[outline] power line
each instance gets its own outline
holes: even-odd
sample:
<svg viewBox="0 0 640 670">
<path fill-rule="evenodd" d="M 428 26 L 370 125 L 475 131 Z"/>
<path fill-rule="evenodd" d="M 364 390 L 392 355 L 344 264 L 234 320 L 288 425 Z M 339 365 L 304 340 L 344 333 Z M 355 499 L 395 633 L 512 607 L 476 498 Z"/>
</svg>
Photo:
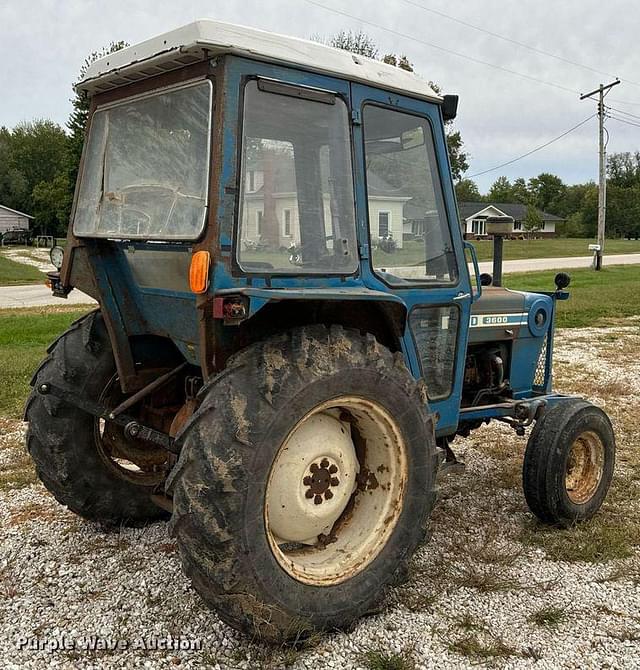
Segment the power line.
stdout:
<svg viewBox="0 0 640 670">
<path fill-rule="evenodd" d="M 621 104 L 633 106 L 640 106 L 640 102 L 638 101 L 628 101 L 614 98 L 610 100 L 618 104 Z"/>
<path fill-rule="evenodd" d="M 624 111 L 611 106 L 607 106 L 607 110 L 612 110 L 622 114 L 626 116 L 632 117 L 632 118 L 640 120 L 640 116 Z"/>
<path fill-rule="evenodd" d="M 475 30 L 484 33 L 493 37 L 524 48 L 538 54 L 543 55 L 580 68 L 609 77 L 614 78 L 614 75 L 590 66 L 530 45 L 481 27 L 453 16 L 411 0 L 401 0 L 405 3 Z M 621 78 L 622 81 L 640 87 L 640 83 L 630 80 Z"/>
<path fill-rule="evenodd" d="M 459 52 L 444 47 L 393 29 L 388 27 L 323 4 L 314 0 L 305 0 L 307 3 L 342 16 L 390 33 L 402 38 L 410 40 L 455 56 L 461 58 L 496 69 L 503 72 L 510 74 L 574 94 L 579 94 L 579 91 L 554 82 L 551 82 L 526 74 Z"/>
<path fill-rule="evenodd" d="M 623 119 L 619 117 L 612 115 L 609 114 L 608 117 L 619 122 L 624 123 L 628 125 L 640 128 L 640 123 L 636 123 L 630 120 Z"/>
<path fill-rule="evenodd" d="M 483 175 L 514 163 L 522 159 L 531 155 L 561 139 L 572 132 L 576 130 L 585 124 L 595 116 L 595 113 L 561 134 L 547 142 L 529 151 L 524 154 L 504 163 L 491 168 L 468 176 L 467 178 L 472 178 Z"/>
</svg>

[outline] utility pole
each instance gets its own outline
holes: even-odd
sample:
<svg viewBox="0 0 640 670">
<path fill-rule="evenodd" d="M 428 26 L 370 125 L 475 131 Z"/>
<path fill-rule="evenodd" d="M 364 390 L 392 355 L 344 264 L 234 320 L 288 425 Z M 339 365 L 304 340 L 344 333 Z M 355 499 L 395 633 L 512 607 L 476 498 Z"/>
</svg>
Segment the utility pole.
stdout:
<svg viewBox="0 0 640 670">
<path fill-rule="evenodd" d="M 605 110 L 604 103 L 605 91 L 610 90 L 614 86 L 620 84 L 620 80 L 616 78 L 616 81 L 606 85 L 601 84 L 598 88 L 586 94 L 580 96 L 580 101 L 599 93 L 598 104 L 599 130 L 599 174 L 598 207 L 597 242 L 594 263 L 594 269 L 598 271 L 602 269 L 602 261 L 604 248 L 605 234 L 606 208 L 606 160 L 604 136 L 604 128 Z"/>
</svg>

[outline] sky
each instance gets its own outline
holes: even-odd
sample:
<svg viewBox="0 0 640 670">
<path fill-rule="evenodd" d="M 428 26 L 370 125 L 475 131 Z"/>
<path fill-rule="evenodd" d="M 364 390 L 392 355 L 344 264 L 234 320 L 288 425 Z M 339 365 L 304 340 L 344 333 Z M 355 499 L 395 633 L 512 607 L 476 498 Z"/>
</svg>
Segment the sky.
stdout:
<svg viewBox="0 0 640 670">
<path fill-rule="evenodd" d="M 29 0 L 0 0 L 0 124 L 8 127 L 37 118 L 49 118 L 64 126 L 71 109 L 72 85 L 86 56 L 112 41 L 125 40 L 132 44 L 200 18 L 212 18 L 306 38 L 312 35 L 329 36 L 342 29 L 363 30 L 378 43 L 381 54 L 391 52 L 405 54 L 424 78 L 437 82 L 445 92 L 460 95 L 457 124 L 471 158 L 468 176 L 504 163 L 556 137 L 596 112 L 595 102 L 579 100 L 579 93 L 591 90 L 617 76 L 624 80 L 610 92 L 606 102 L 622 111 L 613 113 L 638 125 L 608 119 L 609 152 L 640 150 L 640 51 L 637 40 L 640 4 L 632 0 L 509 0 L 369 0 L 365 3 L 347 3 L 336 0 L 265 0 L 168 2 L 161 0 Z M 474 178 L 483 193 L 500 176 L 529 178 L 544 171 L 556 174 L 569 184 L 598 178 L 597 123 L 595 117 L 556 143 L 514 164 Z M 553 58 L 455 22 L 422 7 L 426 7 L 566 60 Z M 481 60 L 553 84 L 544 84 L 469 59 Z M 587 67 L 568 64 L 567 59 Z"/>
</svg>

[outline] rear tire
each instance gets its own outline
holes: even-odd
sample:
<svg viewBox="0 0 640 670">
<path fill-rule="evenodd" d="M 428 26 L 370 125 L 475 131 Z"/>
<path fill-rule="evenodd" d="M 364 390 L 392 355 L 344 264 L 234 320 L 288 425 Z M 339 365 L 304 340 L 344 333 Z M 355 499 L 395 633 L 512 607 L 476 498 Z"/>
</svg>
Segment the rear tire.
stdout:
<svg viewBox="0 0 640 670">
<path fill-rule="evenodd" d="M 229 361 L 228 367 L 203 390 L 201 406 L 180 436 L 183 452 L 167 483 L 175 501 L 171 523 L 185 571 L 204 600 L 231 626 L 259 638 L 274 641 L 294 640 L 316 631 L 346 627 L 375 606 L 387 585 L 406 572 L 406 565 L 425 533 L 425 525 L 432 507 L 438 462 L 432 420 L 427 410 L 424 386 L 410 375 L 401 357 L 379 345 L 374 336 L 318 326 L 297 329 L 255 344 Z M 380 457 L 397 435 L 398 453 L 391 464 Z M 352 452 L 358 457 L 359 473 L 350 472 Z M 336 437 L 323 444 L 324 434 Z"/>
<path fill-rule="evenodd" d="M 613 474 L 615 459 L 615 438 L 609 418 L 601 409 L 582 399 L 570 399 L 559 402 L 538 420 L 532 432 L 526 449 L 523 467 L 523 482 L 525 497 L 531 511 L 544 523 L 566 526 L 589 519 L 598 511 L 607 493 Z"/>
<path fill-rule="evenodd" d="M 100 453 L 96 444 L 96 419 L 50 395 L 42 396 L 35 390 L 39 385 L 47 382 L 97 402 L 115 376 L 115 364 L 109 339 L 99 311 L 94 311 L 78 320 L 49 347 L 47 356 L 34 375 L 31 385 L 35 387 L 30 396 L 25 411 L 25 420 L 29 422 L 27 434 L 27 448 L 35 464 L 38 477 L 59 502 L 84 518 L 109 524 L 137 524 L 158 519 L 167 518 L 168 514 L 153 503 L 149 497 L 159 485 L 142 485 L 122 478 Z"/>
</svg>

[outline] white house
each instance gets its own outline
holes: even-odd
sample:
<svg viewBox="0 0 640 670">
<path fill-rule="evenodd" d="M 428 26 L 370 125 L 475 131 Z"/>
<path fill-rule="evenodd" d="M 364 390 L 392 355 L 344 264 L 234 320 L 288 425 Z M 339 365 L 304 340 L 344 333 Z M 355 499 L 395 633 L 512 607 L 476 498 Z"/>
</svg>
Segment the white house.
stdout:
<svg viewBox="0 0 640 670">
<path fill-rule="evenodd" d="M 524 223 L 527 213 L 527 205 L 519 203 L 495 203 L 461 202 L 459 207 L 462 229 L 465 237 L 475 239 L 487 236 L 486 227 L 487 218 L 498 219 L 504 219 L 506 223 L 511 223 L 511 237 L 527 236 L 540 237 L 554 237 L 556 233 L 556 223 L 564 221 L 560 217 L 538 210 L 542 223 L 538 230 L 528 232 L 524 230 Z"/>
<path fill-rule="evenodd" d="M 17 230 L 21 229 L 28 230 L 34 217 L 2 205 L 0 205 L 0 235 L 10 230 Z"/>
<path fill-rule="evenodd" d="M 410 197 L 403 195 L 375 174 L 370 173 L 368 180 L 368 205 L 371 229 L 373 238 L 391 235 L 400 249 L 402 246 L 406 224 L 403 210 Z M 292 243 L 300 244 L 300 233 L 297 192 L 293 162 L 280 160 L 275 168 L 273 193 L 271 195 L 278 225 L 278 247 L 288 248 Z M 262 240 L 265 204 L 264 173 L 257 165 L 249 168 L 246 173 L 245 182 L 244 204 L 242 213 L 244 241 L 256 242 Z M 330 195 L 327 188 L 323 188 L 323 204 L 326 236 L 332 235 L 331 222 Z"/>
</svg>

